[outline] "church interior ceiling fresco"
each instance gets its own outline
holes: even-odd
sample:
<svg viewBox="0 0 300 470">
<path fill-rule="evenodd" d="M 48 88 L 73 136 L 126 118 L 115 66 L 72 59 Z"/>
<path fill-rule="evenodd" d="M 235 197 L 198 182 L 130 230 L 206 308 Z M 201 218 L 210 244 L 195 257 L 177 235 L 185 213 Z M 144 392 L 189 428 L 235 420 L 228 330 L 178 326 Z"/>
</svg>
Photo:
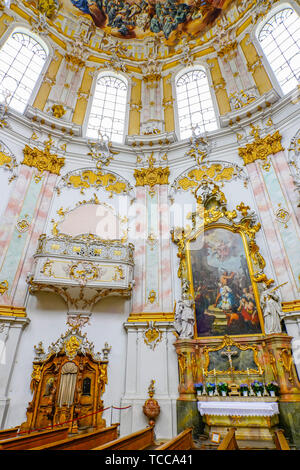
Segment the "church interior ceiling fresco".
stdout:
<svg viewBox="0 0 300 470">
<path fill-rule="evenodd" d="M 108 34 L 122 38 L 133 38 L 142 39 L 148 36 L 158 36 L 172 43 L 183 34 L 198 34 L 205 31 L 209 27 L 211 27 L 214 22 L 227 7 L 232 3 L 232 0 L 168 0 L 164 1 L 156 0 L 144 0 L 140 1 L 130 0 L 63 0 L 63 9 L 71 11 L 71 13 L 79 15 L 89 15 L 93 20 L 94 24 Z"/>
</svg>

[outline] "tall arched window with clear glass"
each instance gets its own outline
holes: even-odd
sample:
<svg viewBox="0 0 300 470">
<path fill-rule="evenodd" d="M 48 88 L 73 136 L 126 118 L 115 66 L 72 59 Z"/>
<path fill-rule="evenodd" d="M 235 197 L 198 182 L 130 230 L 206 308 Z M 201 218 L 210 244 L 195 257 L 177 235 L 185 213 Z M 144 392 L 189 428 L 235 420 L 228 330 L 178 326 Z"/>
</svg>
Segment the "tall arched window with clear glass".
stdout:
<svg viewBox="0 0 300 470">
<path fill-rule="evenodd" d="M 0 102 L 6 102 L 12 108 L 21 113 L 23 113 L 33 91 L 47 58 L 48 50 L 39 42 L 35 38 L 23 31 L 14 31 L 7 39 L 0 51 Z"/>
<path fill-rule="evenodd" d="M 282 9 L 273 15 L 263 26 L 258 33 L 258 39 L 265 55 L 284 94 L 288 93 L 298 85 L 300 78 L 300 18 L 293 8 L 289 7 Z"/>
<path fill-rule="evenodd" d="M 197 134 L 217 129 L 218 125 L 212 99 L 208 79 L 205 70 L 201 68 L 199 69 L 191 70 L 179 76 L 176 82 L 176 92 L 178 116 L 179 128 L 181 140 L 191 137 L 193 128 L 197 128 Z"/>
<path fill-rule="evenodd" d="M 111 74 L 106 73 L 100 75 L 97 80 L 92 103 L 91 110 L 89 116 L 86 135 L 92 138 L 98 139 L 100 135 L 107 138 L 111 141 L 122 143 L 124 138 L 124 133 L 128 84 L 123 77 L 117 77 Z"/>
</svg>

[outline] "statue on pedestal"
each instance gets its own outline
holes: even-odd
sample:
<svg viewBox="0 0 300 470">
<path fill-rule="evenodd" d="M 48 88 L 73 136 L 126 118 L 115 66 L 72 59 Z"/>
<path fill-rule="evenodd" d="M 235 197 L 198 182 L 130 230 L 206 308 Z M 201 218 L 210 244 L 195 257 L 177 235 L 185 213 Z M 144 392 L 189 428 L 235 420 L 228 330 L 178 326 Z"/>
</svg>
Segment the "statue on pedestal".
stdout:
<svg viewBox="0 0 300 470">
<path fill-rule="evenodd" d="M 194 301 L 184 297 L 183 295 L 183 299 L 178 302 L 176 310 L 174 323 L 174 327 L 178 334 L 180 339 L 192 339 L 194 336 L 194 325 L 195 321 L 194 308 Z"/>
<path fill-rule="evenodd" d="M 265 334 L 282 333 L 281 321 L 283 314 L 281 306 L 280 295 L 276 292 L 281 285 L 274 288 L 266 288 L 261 295 L 261 305 L 263 310 L 264 320 Z"/>
</svg>

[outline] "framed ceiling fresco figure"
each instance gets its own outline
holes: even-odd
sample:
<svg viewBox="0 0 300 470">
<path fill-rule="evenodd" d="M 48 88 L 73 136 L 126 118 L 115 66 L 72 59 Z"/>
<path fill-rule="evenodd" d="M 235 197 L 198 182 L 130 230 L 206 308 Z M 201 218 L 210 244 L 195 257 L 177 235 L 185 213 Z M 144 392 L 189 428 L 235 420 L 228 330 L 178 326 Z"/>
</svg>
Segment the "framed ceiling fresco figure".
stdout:
<svg viewBox="0 0 300 470">
<path fill-rule="evenodd" d="M 244 233 L 233 228 L 229 225 L 220 223 L 211 225 L 198 233 L 196 239 L 201 236 L 201 244 L 188 241 L 186 245 L 187 265 L 187 272 L 190 285 L 190 292 L 195 302 L 195 337 L 211 336 L 263 334 L 263 323 L 258 291 L 256 283 L 252 281 L 253 277 L 253 269 L 247 239 Z"/>
</svg>

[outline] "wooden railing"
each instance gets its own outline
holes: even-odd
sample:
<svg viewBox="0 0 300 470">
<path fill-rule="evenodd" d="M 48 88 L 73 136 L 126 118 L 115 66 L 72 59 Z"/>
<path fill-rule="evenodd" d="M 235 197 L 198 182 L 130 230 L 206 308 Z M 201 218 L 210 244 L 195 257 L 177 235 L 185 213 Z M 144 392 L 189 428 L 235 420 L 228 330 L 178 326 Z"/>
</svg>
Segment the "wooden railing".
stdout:
<svg viewBox="0 0 300 470">
<path fill-rule="evenodd" d="M 233 428 L 228 431 L 228 432 L 218 447 L 217 450 L 238 450 L 238 446 L 236 441 L 235 434 L 236 428 Z"/>
<path fill-rule="evenodd" d="M 279 429 L 280 430 L 276 430 L 274 436 L 274 440 L 276 447 L 277 450 L 290 450 L 290 447 L 284 435 L 283 430 Z"/>
<path fill-rule="evenodd" d="M 106 443 L 116 439 L 118 434 L 117 430 L 119 423 L 117 423 L 107 428 L 102 428 L 92 432 L 70 437 L 56 442 L 36 447 L 33 447 L 29 450 L 90 450 L 95 447 Z"/>
<path fill-rule="evenodd" d="M 16 437 L 19 428 L 18 426 L 10 429 L 0 430 L 0 441 L 14 437 Z"/>
<path fill-rule="evenodd" d="M 69 427 L 63 427 L 59 428 L 53 429 L 45 431 L 36 432 L 7 439 L 0 442 L 0 450 L 26 450 L 30 449 L 39 445 L 50 443 L 64 439 L 68 436 Z"/>
<path fill-rule="evenodd" d="M 192 434 L 192 428 L 190 428 L 185 430 L 178 435 L 176 437 L 169 441 L 156 448 L 155 450 L 190 450 L 195 448 L 193 441 Z"/>
<path fill-rule="evenodd" d="M 92 449 L 93 450 L 142 450 L 153 445 L 154 443 L 154 434 L 153 425 L 142 430 L 123 437 L 108 443 Z"/>
</svg>

